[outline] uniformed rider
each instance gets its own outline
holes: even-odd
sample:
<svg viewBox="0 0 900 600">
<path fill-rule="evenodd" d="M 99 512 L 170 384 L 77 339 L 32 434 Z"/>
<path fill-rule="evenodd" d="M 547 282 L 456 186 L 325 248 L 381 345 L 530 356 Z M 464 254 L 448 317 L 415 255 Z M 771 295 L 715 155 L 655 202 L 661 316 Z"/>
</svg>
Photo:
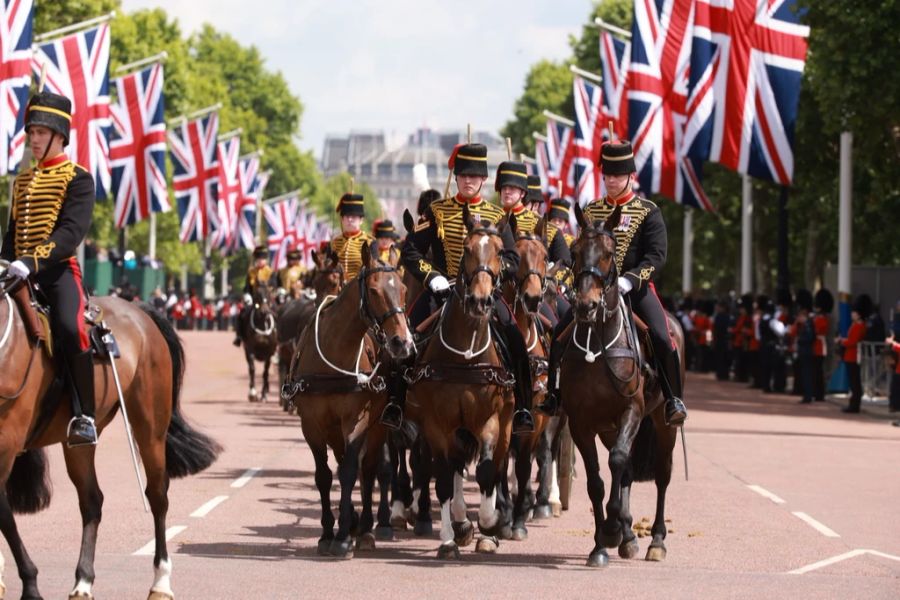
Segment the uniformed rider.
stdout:
<svg viewBox="0 0 900 600">
<path fill-rule="evenodd" d="M 376 222 L 373 228 L 373 234 L 377 244 L 377 252 L 379 259 L 385 262 L 389 262 L 390 254 L 390 250 L 397 244 L 399 237 L 391 220 L 385 219 Z"/>
<path fill-rule="evenodd" d="M 365 217 L 364 208 L 364 197 L 359 194 L 347 193 L 342 196 L 336 210 L 340 214 L 342 232 L 331 241 L 331 248 L 337 256 L 343 268 L 344 278 L 344 283 L 355 279 L 362 267 L 362 254 L 361 249 L 364 244 L 371 244 L 374 238 L 360 228 Z"/>
<path fill-rule="evenodd" d="M 252 256 L 252 261 L 247 273 L 243 290 L 243 306 L 238 316 L 235 331 L 236 336 L 232 343 L 236 346 L 241 346 L 241 335 L 244 329 L 244 325 L 248 319 L 254 303 L 253 293 L 259 283 L 268 283 L 272 278 L 273 270 L 269 263 L 269 252 L 266 246 L 255 246 Z"/>
<path fill-rule="evenodd" d="M 285 290 L 289 297 L 295 299 L 299 299 L 302 294 L 302 281 L 306 271 L 301 262 L 302 257 L 301 252 L 297 249 L 293 249 L 288 251 L 286 255 L 287 265 L 279 271 L 278 277 L 281 288 Z"/>
<path fill-rule="evenodd" d="M 73 417 L 68 424 L 67 441 L 69 447 L 97 443 L 97 432 L 95 421 L 94 372 L 92 354 L 84 320 L 85 298 L 80 267 L 75 254 L 90 229 L 95 196 L 94 180 L 85 169 L 69 160 L 62 150 L 68 144 L 72 111 L 69 98 L 48 92 L 40 92 L 31 99 L 26 109 L 25 128 L 36 165 L 15 177 L 9 223 L 0 257 L 10 262 L 7 273 L 22 278 L 29 278 L 40 287 L 49 306 L 51 323 L 72 391 Z"/>
</svg>

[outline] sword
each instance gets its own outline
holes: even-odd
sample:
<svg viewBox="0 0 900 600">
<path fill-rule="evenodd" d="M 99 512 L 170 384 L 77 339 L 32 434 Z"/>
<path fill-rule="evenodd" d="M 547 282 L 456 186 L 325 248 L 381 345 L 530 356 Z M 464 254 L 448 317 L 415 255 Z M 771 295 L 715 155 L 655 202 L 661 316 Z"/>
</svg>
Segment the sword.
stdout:
<svg viewBox="0 0 900 600">
<path fill-rule="evenodd" d="M 145 512 L 150 512 L 150 508 L 146 497 L 132 430 L 128 416 L 121 385 L 115 362 L 116 342 L 111 332 L 107 328 L 105 323 L 101 323 L 101 327 L 107 331 L 102 338 L 108 353 L 118 396 L 118 399 L 124 422 L 132 460 L 139 487 L 139 490 Z"/>
<path fill-rule="evenodd" d="M 684 426 L 683 423 L 680 427 L 681 437 L 684 457 L 685 477 L 686 481 L 690 480 L 689 479 L 688 474 L 688 460 L 686 447 L 686 443 L 684 431 Z"/>
</svg>

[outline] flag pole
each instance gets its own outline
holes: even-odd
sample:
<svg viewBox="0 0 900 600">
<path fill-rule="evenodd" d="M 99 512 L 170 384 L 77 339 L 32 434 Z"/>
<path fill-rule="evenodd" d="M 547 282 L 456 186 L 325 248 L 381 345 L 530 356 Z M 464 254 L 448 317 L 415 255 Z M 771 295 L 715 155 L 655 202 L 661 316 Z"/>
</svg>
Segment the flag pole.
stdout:
<svg viewBox="0 0 900 600">
<path fill-rule="evenodd" d="M 155 55 L 129 63 L 120 66 L 115 69 L 115 73 L 120 73 L 132 70 L 136 70 L 147 65 L 166 61 L 168 57 L 168 53 L 164 51 Z"/>
<path fill-rule="evenodd" d="M 301 191 L 300 187 L 298 189 L 287 192 L 274 197 L 268 198 L 262 201 L 262 203 L 267 205 L 284 199 L 293 195 L 298 195 Z"/>
<path fill-rule="evenodd" d="M 570 65 L 569 70 L 573 73 L 587 79 L 599 84 L 602 83 L 602 76 L 579 68 L 574 65 Z"/>
<path fill-rule="evenodd" d="M 241 135 L 243 131 L 242 128 L 238 128 L 221 134 L 217 137 L 217 141 L 220 142 L 226 141 L 230 139 Z"/>
<path fill-rule="evenodd" d="M 34 36 L 32 44 L 36 45 L 64 35 L 84 29 L 110 21 L 116 16 L 116 12 L 113 11 L 108 14 L 85 21 L 60 28 L 41 34 Z"/>
<path fill-rule="evenodd" d="M 606 30 L 612 33 L 617 34 L 629 39 L 632 37 L 631 33 L 628 31 L 605 22 L 602 18 L 596 17 L 593 22 L 596 27 L 600 29 Z"/>
<path fill-rule="evenodd" d="M 555 114 L 550 111 L 545 109 L 542 114 L 547 118 L 561 123 L 570 127 L 575 127 L 575 122 L 565 117 Z"/>
</svg>

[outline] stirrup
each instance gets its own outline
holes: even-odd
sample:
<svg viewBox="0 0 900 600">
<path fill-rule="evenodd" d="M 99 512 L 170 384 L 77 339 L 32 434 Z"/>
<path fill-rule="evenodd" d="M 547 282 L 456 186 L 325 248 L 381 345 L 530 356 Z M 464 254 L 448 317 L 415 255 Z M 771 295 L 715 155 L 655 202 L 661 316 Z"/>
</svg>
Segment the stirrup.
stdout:
<svg viewBox="0 0 900 600">
<path fill-rule="evenodd" d="M 682 400 L 676 397 L 666 399 L 665 410 L 665 420 L 667 425 L 674 426 L 681 426 L 687 418 L 687 410 Z"/>
<path fill-rule="evenodd" d="M 93 418 L 85 415 L 72 417 L 67 428 L 67 446 L 71 448 L 88 445 L 96 445 L 98 441 L 96 426 Z"/>
<path fill-rule="evenodd" d="M 533 433 L 535 429 L 534 420 L 529 410 L 524 409 L 520 409 L 515 411 L 512 422 L 512 435 L 520 435 Z"/>
<path fill-rule="evenodd" d="M 380 418 L 380 423 L 388 428 L 399 431 L 401 428 L 403 421 L 403 412 L 401 407 L 397 404 L 393 402 L 389 402 L 384 408 Z"/>
</svg>

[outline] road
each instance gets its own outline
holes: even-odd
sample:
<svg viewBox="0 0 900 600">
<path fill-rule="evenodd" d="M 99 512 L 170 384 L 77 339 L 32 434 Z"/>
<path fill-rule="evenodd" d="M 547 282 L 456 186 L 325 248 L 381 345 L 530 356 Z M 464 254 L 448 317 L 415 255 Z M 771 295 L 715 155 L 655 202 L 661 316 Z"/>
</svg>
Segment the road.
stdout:
<svg viewBox="0 0 900 600">
<path fill-rule="evenodd" d="M 597 571 L 582 566 L 592 546 L 593 521 L 582 477 L 577 479 L 570 509 L 560 519 L 531 523 L 527 542 L 503 542 L 496 556 L 477 555 L 466 547 L 459 563 L 436 560 L 438 523 L 432 539 L 416 539 L 408 531 L 347 562 L 316 557 L 319 522 L 318 498 L 312 479 L 313 463 L 302 438 L 297 417 L 285 414 L 274 403 L 259 405 L 246 402 L 247 381 L 242 352 L 230 344 L 230 334 L 217 332 L 184 332 L 188 368 L 182 402 L 186 416 L 226 447 L 218 462 L 203 474 L 171 483 L 168 521 L 176 597 L 187 599 L 337 597 L 521 598 L 552 594 L 556 597 L 620 597 L 630 594 L 674 598 L 856 598 L 900 598 L 900 428 L 866 415 L 844 415 L 831 403 L 798 406 L 794 397 L 762 394 L 738 384 L 717 382 L 710 376 L 689 374 L 685 388 L 690 414 L 687 430 L 690 481 L 685 481 L 681 448 L 675 455 L 675 473 L 668 497 L 668 557 L 663 563 L 619 559 L 612 551 L 609 568 Z M 121 422 L 116 422 L 103 434 L 98 452 L 98 473 L 106 498 L 97 551 L 95 594 L 97 598 L 144 598 L 152 581 L 152 557 L 140 552 L 152 538 L 152 520 L 142 509 Z M 67 479 L 60 448 L 49 449 L 55 497 L 44 513 L 18 517 L 22 537 L 40 570 L 39 583 L 45 598 L 64 598 L 73 585 L 81 523 L 74 489 Z M 639 483 L 633 490 L 632 507 L 636 520 L 654 515 L 655 487 Z M 22 590 L 7 546 L 3 544 L 9 598 L 18 598 Z M 471 512 L 478 508 L 474 490 L 469 497 Z M 648 540 L 640 539 L 643 556 Z"/>
</svg>

